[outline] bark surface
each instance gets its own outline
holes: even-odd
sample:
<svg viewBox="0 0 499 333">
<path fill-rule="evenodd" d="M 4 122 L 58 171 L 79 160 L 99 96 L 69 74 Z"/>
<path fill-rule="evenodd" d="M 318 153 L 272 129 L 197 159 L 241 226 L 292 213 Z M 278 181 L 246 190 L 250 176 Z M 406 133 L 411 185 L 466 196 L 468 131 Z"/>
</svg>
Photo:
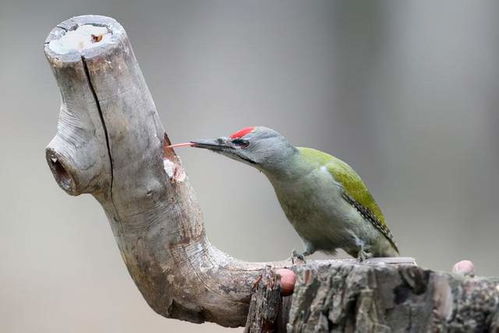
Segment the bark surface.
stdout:
<svg viewBox="0 0 499 333">
<path fill-rule="evenodd" d="M 71 195 L 90 194 L 101 204 L 108 218 L 123 259 L 133 280 L 152 309 L 163 316 L 199 323 L 210 321 L 226 326 L 246 326 L 250 332 L 264 329 L 282 330 L 289 314 L 288 328 L 295 331 L 350 328 L 429 327 L 437 317 L 433 312 L 440 313 L 437 323 L 453 323 L 470 327 L 497 327 L 497 285 L 485 280 L 459 280 L 451 276 L 428 272 L 407 265 L 412 263 L 411 259 L 378 260 L 362 266 L 351 260 L 338 260 L 315 262 L 291 268 L 298 272 L 299 280 L 290 310 L 290 297 L 282 304 L 279 294 L 278 278 L 273 275 L 272 269 L 291 266 L 291 262 L 251 263 L 239 261 L 213 247 L 207 239 L 199 206 L 180 161 L 174 151 L 164 147 L 170 144 L 123 27 L 112 18 L 87 15 L 64 21 L 51 31 L 45 43 L 45 53 L 55 75 L 62 97 L 57 133 L 46 149 L 47 162 L 59 186 Z M 69 38 L 81 31 L 80 26 L 96 32 Z M 463 305 L 457 313 L 451 309 Z"/>
<path fill-rule="evenodd" d="M 376 266 L 362 265 L 316 266 L 311 265 L 300 269 L 288 325 L 288 332 L 446 332 L 499 332 L 499 284 L 494 280 L 482 278 L 474 278 L 426 270 L 416 266 Z"/>
<path fill-rule="evenodd" d="M 295 267 L 298 278 L 294 294 L 280 302 L 276 302 L 275 287 L 272 277 L 265 283 L 263 278 L 258 290 L 253 294 L 246 332 L 432 332 L 499 332 L 499 280 L 492 278 L 481 278 L 426 270 L 414 265 L 384 265 L 377 261 L 372 263 L 360 264 L 353 262 L 315 262 Z M 276 315 L 276 309 L 280 309 L 281 314 Z"/>
</svg>

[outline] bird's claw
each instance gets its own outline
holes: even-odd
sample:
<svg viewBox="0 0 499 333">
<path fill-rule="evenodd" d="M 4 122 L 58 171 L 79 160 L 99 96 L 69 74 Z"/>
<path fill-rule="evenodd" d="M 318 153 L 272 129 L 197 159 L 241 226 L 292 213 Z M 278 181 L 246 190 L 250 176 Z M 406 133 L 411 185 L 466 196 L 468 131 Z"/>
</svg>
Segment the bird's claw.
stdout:
<svg viewBox="0 0 499 333">
<path fill-rule="evenodd" d="M 295 250 L 292 251 L 291 260 L 292 264 L 295 264 L 295 258 L 298 259 L 304 263 L 306 263 L 306 261 L 303 253 L 299 253 Z"/>
<path fill-rule="evenodd" d="M 363 249 L 361 249 L 358 253 L 357 258 L 359 262 L 359 263 L 363 263 L 366 260 L 372 257 L 372 254 L 368 252 L 367 252 Z"/>
</svg>

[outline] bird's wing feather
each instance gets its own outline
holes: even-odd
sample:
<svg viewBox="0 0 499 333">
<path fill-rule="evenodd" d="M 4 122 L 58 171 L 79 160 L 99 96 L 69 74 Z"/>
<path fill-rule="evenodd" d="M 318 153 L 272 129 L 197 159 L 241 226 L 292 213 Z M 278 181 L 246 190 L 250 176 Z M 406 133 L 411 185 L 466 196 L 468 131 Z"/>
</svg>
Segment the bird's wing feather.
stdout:
<svg viewBox="0 0 499 333">
<path fill-rule="evenodd" d="M 310 148 L 300 148 L 300 150 L 307 159 L 312 159 L 321 166 L 325 166 L 332 176 L 344 189 L 343 198 L 358 210 L 360 214 L 388 239 L 393 246 L 398 251 L 392 235 L 386 224 L 383 214 L 367 187 L 358 174 L 345 162 L 329 154 Z"/>
<path fill-rule="evenodd" d="M 336 181 L 342 185 L 347 195 L 364 207 L 370 211 L 373 215 L 381 224 L 385 225 L 385 219 L 380 208 L 379 207 L 365 184 L 360 177 L 348 164 L 337 158 L 331 156 L 331 160 L 326 165 L 328 170 Z"/>
</svg>

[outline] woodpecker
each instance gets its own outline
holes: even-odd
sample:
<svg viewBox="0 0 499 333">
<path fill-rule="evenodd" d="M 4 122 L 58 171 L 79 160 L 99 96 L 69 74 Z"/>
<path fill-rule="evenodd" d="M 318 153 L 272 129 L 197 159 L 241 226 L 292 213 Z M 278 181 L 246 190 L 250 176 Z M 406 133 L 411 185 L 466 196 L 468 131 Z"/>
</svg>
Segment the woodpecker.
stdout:
<svg viewBox="0 0 499 333">
<path fill-rule="evenodd" d="M 302 259 L 318 250 L 335 255 L 337 249 L 341 249 L 361 261 L 370 257 L 389 257 L 398 256 L 398 249 L 383 216 L 382 212 L 359 175 L 346 163 L 336 157 L 315 149 L 293 146 L 286 138 L 276 131 L 266 127 L 259 126 L 245 128 L 225 137 L 199 140 L 169 146 L 173 148 L 185 146 L 207 149 L 251 166 L 259 170 L 268 178 L 274 189 L 280 204 L 286 216 L 304 243 L 304 250 L 301 254 L 294 251 L 292 255 Z"/>
</svg>

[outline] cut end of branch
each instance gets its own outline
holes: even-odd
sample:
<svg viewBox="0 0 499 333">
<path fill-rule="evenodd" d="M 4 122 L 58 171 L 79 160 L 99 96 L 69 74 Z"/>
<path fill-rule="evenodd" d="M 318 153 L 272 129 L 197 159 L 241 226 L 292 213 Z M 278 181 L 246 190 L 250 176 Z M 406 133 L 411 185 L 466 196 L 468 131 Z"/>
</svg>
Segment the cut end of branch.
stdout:
<svg viewBox="0 0 499 333">
<path fill-rule="evenodd" d="M 59 186 L 70 195 L 77 195 L 76 188 L 75 180 L 74 179 L 61 159 L 61 157 L 53 150 L 47 147 L 46 154 L 46 159 L 56 181 Z"/>
<path fill-rule="evenodd" d="M 85 24 L 77 27 L 76 30 L 68 31 L 58 39 L 55 39 L 49 42 L 48 47 L 56 54 L 80 53 L 85 50 L 99 46 L 110 40 L 112 34 L 106 27 L 89 24 Z"/>
</svg>

